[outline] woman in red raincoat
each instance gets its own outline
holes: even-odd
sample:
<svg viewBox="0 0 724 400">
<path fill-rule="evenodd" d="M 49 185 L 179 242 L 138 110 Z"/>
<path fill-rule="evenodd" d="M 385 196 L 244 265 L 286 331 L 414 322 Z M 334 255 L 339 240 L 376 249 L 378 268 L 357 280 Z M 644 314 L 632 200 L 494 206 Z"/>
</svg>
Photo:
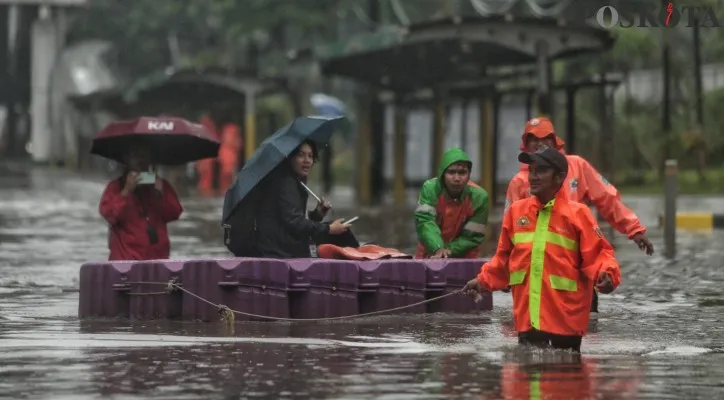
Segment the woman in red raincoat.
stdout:
<svg viewBox="0 0 724 400">
<path fill-rule="evenodd" d="M 149 171 L 151 165 L 149 149 L 143 146 L 139 146 L 130 150 L 126 158 L 126 167 L 123 176 L 108 183 L 100 201 L 99 212 L 109 225 L 109 260 L 149 260 L 170 258 L 170 243 L 166 223 L 179 219 L 183 209 L 173 188 L 166 180 L 156 176 L 154 184 L 141 184 L 141 172 Z"/>
</svg>

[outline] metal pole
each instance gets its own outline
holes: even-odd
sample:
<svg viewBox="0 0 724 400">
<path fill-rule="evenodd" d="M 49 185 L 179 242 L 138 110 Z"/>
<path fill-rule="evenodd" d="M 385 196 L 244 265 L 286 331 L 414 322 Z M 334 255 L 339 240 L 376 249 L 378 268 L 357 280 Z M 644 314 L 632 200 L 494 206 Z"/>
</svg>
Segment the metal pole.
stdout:
<svg viewBox="0 0 724 400">
<path fill-rule="evenodd" d="M 665 205 L 664 226 L 665 256 L 668 258 L 674 258 L 676 254 L 676 204 L 678 188 L 677 187 L 678 164 L 676 159 L 671 159 L 665 161 Z"/>
<path fill-rule="evenodd" d="M 699 21 L 698 17 L 694 17 L 693 35 L 694 67 L 696 108 L 696 112 L 698 128 L 702 129 L 704 124 L 703 101 L 703 93 L 701 55 L 700 32 Z"/>
<path fill-rule="evenodd" d="M 7 127 L 6 134 L 6 154 L 11 157 L 18 156 L 21 152 L 19 149 L 20 145 L 19 134 L 17 127 L 18 117 L 16 107 L 18 101 L 20 84 L 17 82 L 18 56 L 18 39 L 21 8 L 17 5 L 9 5 L 7 17 L 8 34 L 6 76 L 8 80 L 5 87 L 6 93 L 6 107 L 7 111 L 5 125 Z"/>
<path fill-rule="evenodd" d="M 664 133 L 665 140 L 664 153 L 665 159 L 670 158 L 672 148 L 671 131 L 670 101 L 671 89 L 670 47 L 669 49 L 668 29 L 665 28 L 661 29 L 662 35 L 662 65 L 663 95 L 662 118 L 662 130 Z M 662 7 L 666 7 L 666 2 L 662 0 Z"/>
<path fill-rule="evenodd" d="M 552 101 L 550 92 L 551 82 L 551 76 L 548 44 L 544 41 L 539 41 L 536 46 L 537 54 L 538 77 L 537 78 L 538 103 L 537 115 L 546 116 L 552 117 Z"/>
<path fill-rule="evenodd" d="M 576 144 L 575 121 L 576 123 L 575 114 L 575 110 L 576 88 L 572 87 L 568 87 L 566 91 L 566 149 L 568 153 L 574 153 L 576 148 Z"/>
</svg>

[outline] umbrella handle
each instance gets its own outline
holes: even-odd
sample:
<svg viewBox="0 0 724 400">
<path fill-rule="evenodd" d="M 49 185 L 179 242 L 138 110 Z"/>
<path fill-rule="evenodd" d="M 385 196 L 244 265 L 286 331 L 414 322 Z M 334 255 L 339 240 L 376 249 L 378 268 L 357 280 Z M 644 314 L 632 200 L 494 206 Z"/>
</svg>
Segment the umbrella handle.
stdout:
<svg viewBox="0 0 724 400">
<path fill-rule="evenodd" d="M 300 183 L 307 192 L 316 199 L 318 203 L 320 203 L 322 202 L 321 198 L 314 193 L 307 185 L 300 181 Z"/>
</svg>

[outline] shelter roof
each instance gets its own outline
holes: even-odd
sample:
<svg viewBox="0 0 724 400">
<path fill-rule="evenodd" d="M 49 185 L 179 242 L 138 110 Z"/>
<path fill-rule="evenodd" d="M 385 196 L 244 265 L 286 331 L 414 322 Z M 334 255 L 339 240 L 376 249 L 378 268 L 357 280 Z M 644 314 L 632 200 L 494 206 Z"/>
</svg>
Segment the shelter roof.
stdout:
<svg viewBox="0 0 724 400">
<path fill-rule="evenodd" d="M 373 33 L 361 34 L 346 40 L 313 47 L 307 61 L 318 61 L 323 74 L 341 76 L 374 85 L 395 90 L 414 90 L 421 87 L 441 85 L 449 81 L 477 79 L 495 76 L 494 70 L 507 66 L 517 66 L 536 63 L 539 45 L 545 46 L 549 57 L 554 60 L 570 57 L 586 53 L 601 52 L 611 48 L 615 40 L 610 31 L 585 25 L 570 25 L 564 20 L 548 18 L 497 16 L 482 17 L 456 17 L 422 22 L 405 27 L 387 26 Z M 298 54 L 310 53 L 309 48 L 304 51 L 287 52 L 286 57 L 289 65 L 303 58 Z M 270 72 L 283 73 L 286 68 L 278 66 Z M 277 54 L 274 64 L 278 64 L 282 54 Z M 258 70 L 264 72 L 265 65 Z"/>
</svg>

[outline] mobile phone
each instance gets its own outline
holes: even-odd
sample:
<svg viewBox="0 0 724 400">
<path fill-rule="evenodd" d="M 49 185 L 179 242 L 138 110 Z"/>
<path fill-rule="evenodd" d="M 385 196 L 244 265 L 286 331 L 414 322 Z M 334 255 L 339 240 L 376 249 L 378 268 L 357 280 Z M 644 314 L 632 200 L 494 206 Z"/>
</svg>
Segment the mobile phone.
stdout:
<svg viewBox="0 0 724 400">
<path fill-rule="evenodd" d="M 356 221 L 360 217 L 356 216 L 348 220 L 343 222 L 344 225 L 349 225 Z"/>
<path fill-rule="evenodd" d="M 156 174 L 152 172 L 142 172 L 138 175 L 140 176 L 140 180 L 138 184 L 143 185 L 150 184 L 154 184 L 156 180 Z"/>
</svg>

